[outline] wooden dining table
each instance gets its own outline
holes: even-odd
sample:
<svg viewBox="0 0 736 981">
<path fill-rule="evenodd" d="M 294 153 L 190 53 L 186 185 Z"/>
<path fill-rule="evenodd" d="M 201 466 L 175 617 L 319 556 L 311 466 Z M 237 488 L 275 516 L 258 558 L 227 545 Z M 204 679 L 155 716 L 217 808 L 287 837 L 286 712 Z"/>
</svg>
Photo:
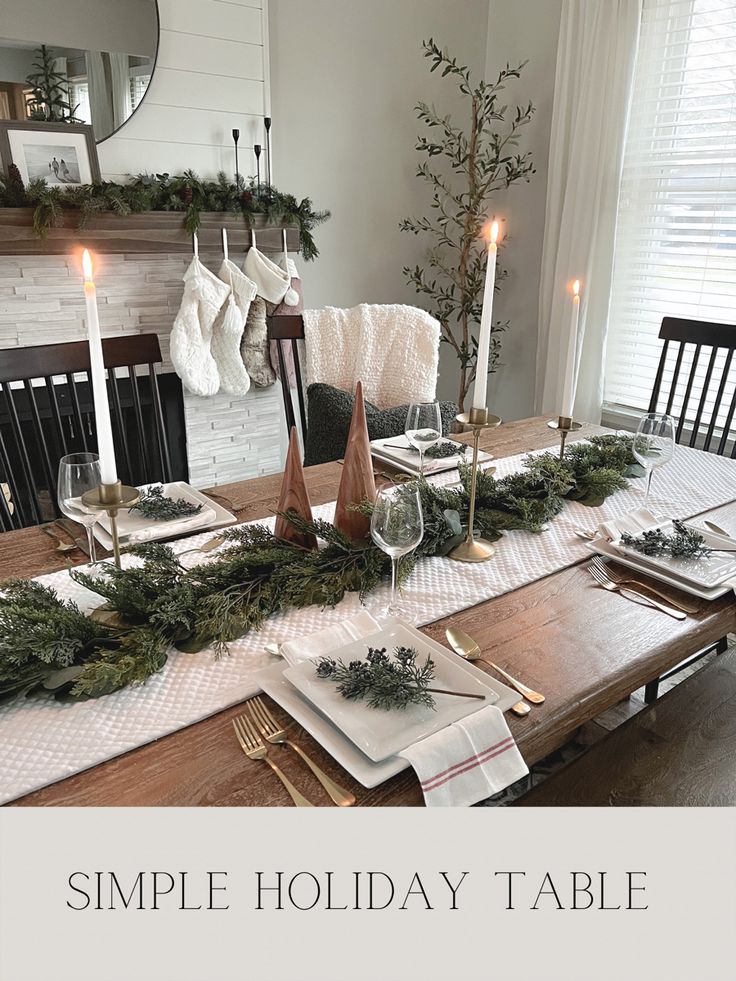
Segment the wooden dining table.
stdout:
<svg viewBox="0 0 736 981">
<path fill-rule="evenodd" d="M 681 621 L 597 587 L 586 571 L 584 558 L 568 568 L 421 628 L 426 634 L 442 642 L 447 625 L 459 626 L 477 641 L 484 656 L 547 697 L 524 718 L 507 714 L 508 724 L 529 767 L 572 739 L 577 729 L 691 655 L 736 629 L 736 604 L 732 593 L 712 602 L 693 600 L 698 611 Z M 242 703 L 111 760 L 13 801 L 16 806 L 290 806 L 290 798 L 269 768 L 244 756 L 234 736 L 231 720 L 244 711 Z M 424 800 L 413 770 L 408 770 L 369 791 L 356 782 L 299 726 L 269 699 L 269 705 L 294 738 L 330 776 L 354 793 L 358 806 L 419 806 Z M 56 551 L 53 541 L 36 526 L 0 535 L 0 577 L 33 577 L 65 568 L 65 557 Z M 546 426 L 546 416 L 508 423 L 484 433 L 480 447 L 499 458 L 559 444 L 557 434 Z M 211 489 L 230 503 L 239 522 L 271 516 L 277 506 L 282 476 L 274 474 Z M 339 461 L 306 469 L 305 476 L 311 502 L 316 505 L 334 500 L 342 471 Z M 316 805 L 331 806 L 331 801 L 297 756 L 285 748 L 277 750 L 282 769 Z M 606 430 L 586 425 L 576 436 L 580 438 Z M 499 547 L 514 548 L 511 537 Z M 480 660 L 475 665 L 494 674 Z"/>
</svg>

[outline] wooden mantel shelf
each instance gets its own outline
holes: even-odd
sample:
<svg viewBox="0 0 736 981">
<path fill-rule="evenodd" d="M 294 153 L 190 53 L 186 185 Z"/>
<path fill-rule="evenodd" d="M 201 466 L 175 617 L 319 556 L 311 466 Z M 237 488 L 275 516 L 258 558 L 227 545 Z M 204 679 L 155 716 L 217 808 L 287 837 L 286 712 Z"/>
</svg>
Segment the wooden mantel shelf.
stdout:
<svg viewBox="0 0 736 981">
<path fill-rule="evenodd" d="M 25 255 L 63 255 L 75 253 L 84 245 L 100 253 L 115 254 L 189 253 L 192 249 L 192 239 L 184 227 L 184 215 L 179 212 L 151 212 L 121 216 L 112 212 L 100 212 L 83 230 L 79 230 L 79 213 L 73 209 L 65 212 L 63 226 L 48 229 L 46 237 L 40 238 L 33 232 L 32 209 L 18 208 L 0 208 L 0 256 Z M 208 212 L 202 214 L 199 238 L 200 252 L 221 252 L 221 228 L 227 228 L 229 248 L 233 254 L 244 253 L 251 245 L 251 233 L 244 219 L 222 213 Z M 263 216 L 256 216 L 253 223 L 258 249 L 275 252 L 282 250 L 282 229 L 286 229 L 288 250 L 296 252 L 299 248 L 299 231 L 296 225 L 281 226 L 267 225 Z"/>
</svg>

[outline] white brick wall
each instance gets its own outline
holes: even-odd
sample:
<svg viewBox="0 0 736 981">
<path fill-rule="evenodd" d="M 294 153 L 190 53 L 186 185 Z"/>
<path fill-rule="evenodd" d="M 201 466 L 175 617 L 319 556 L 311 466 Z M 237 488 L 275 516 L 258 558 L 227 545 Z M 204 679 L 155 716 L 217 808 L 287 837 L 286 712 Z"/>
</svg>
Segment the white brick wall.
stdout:
<svg viewBox="0 0 736 981">
<path fill-rule="evenodd" d="M 244 397 L 220 395 L 205 399 L 185 393 L 184 401 L 190 480 L 194 486 L 203 487 L 280 471 L 286 438 L 279 384 L 267 389 L 253 389 Z M 62 256 L 0 258 L 0 348 L 55 343 L 86 338 L 83 292 L 76 260 Z M 131 256 L 97 256 L 97 289 L 102 336 L 156 332 L 160 337 L 164 371 L 173 371 L 169 358 L 169 335 L 183 292 L 182 278 L 190 257 L 175 255 L 139 255 Z M 204 262 L 214 269 L 222 257 L 201 256 Z"/>
</svg>

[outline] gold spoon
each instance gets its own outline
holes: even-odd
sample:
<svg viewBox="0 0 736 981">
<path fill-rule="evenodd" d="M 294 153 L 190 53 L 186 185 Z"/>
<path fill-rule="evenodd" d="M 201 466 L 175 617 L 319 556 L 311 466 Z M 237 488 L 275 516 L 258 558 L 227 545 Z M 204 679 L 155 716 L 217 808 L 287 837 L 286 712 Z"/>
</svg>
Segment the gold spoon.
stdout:
<svg viewBox="0 0 736 981">
<path fill-rule="evenodd" d="M 447 628 L 445 632 L 448 643 L 458 655 L 469 661 L 479 660 L 489 665 L 526 699 L 534 705 L 542 704 L 545 700 L 545 696 L 529 688 L 510 675 L 494 663 L 482 657 L 478 644 L 465 632 L 457 628 Z M 515 710 L 515 706 L 511 708 Z"/>
</svg>

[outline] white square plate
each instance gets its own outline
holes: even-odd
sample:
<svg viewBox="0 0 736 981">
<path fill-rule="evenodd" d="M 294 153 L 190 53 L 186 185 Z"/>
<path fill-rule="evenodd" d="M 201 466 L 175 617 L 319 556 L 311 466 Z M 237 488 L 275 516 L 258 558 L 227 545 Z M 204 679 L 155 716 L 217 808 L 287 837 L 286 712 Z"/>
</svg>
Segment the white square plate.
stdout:
<svg viewBox="0 0 736 981">
<path fill-rule="evenodd" d="M 716 587 L 709 589 L 698 586 L 673 574 L 669 574 L 665 571 L 639 561 L 639 552 L 632 556 L 626 555 L 617 549 L 606 538 L 598 538 L 588 544 L 588 548 L 593 552 L 616 562 L 626 567 L 658 580 L 699 598 L 707 600 L 715 600 L 729 592 L 732 588 L 727 582 Z"/>
<path fill-rule="evenodd" d="M 668 555 L 649 556 L 643 554 L 631 546 L 623 544 L 619 540 L 611 542 L 615 550 L 631 559 L 635 559 L 641 566 L 660 571 L 691 583 L 701 588 L 712 589 L 729 580 L 736 578 L 736 549 L 730 554 L 721 552 L 693 559 L 675 558 Z M 722 537 L 714 534 L 703 528 L 698 527 L 694 529 L 702 536 L 706 546 L 716 549 L 726 547 Z M 674 530 L 671 520 L 655 526 L 666 534 L 672 534 Z"/>
<path fill-rule="evenodd" d="M 399 436 L 371 441 L 371 453 L 376 459 L 389 464 L 396 468 L 415 476 L 419 476 L 419 454 L 411 449 L 408 440 L 403 434 Z M 456 469 L 460 462 L 471 462 L 470 449 L 464 444 L 446 438 L 442 441 L 454 442 L 458 448 L 458 452 L 455 456 L 436 459 L 425 457 L 424 475 L 434 474 Z M 481 451 L 478 458 L 481 463 L 489 461 L 493 458 L 491 454 Z"/>
<path fill-rule="evenodd" d="M 164 495 L 176 499 L 181 498 L 195 505 L 202 504 L 202 510 L 197 514 L 190 517 L 163 521 L 146 518 L 137 511 L 121 511 L 118 516 L 118 529 L 122 544 L 131 544 L 139 536 L 139 540 L 154 541 L 181 535 L 186 535 L 231 524 L 236 521 L 235 515 L 182 480 L 163 484 Z M 104 511 L 95 526 L 95 536 L 102 546 L 108 549 L 112 548 L 109 517 Z M 141 485 L 141 489 L 146 489 L 152 485 Z"/>
<path fill-rule="evenodd" d="M 413 705 L 403 710 L 384 710 L 372 708 L 363 702 L 347 700 L 338 692 L 334 682 L 317 677 L 315 661 L 307 661 L 285 668 L 284 675 L 318 710 L 340 729 L 366 755 L 376 763 L 384 760 L 412 744 L 486 706 L 499 703 L 502 685 L 415 629 L 396 620 L 378 632 L 335 650 L 331 656 L 346 663 L 355 660 L 365 660 L 369 647 L 385 648 L 390 655 L 397 646 L 413 647 L 417 652 L 417 662 L 422 665 L 430 655 L 435 665 L 433 687 L 476 693 L 484 696 L 483 700 L 438 694 L 434 694 L 435 708 Z M 519 696 L 513 692 L 513 703 L 519 700 Z"/>
</svg>

